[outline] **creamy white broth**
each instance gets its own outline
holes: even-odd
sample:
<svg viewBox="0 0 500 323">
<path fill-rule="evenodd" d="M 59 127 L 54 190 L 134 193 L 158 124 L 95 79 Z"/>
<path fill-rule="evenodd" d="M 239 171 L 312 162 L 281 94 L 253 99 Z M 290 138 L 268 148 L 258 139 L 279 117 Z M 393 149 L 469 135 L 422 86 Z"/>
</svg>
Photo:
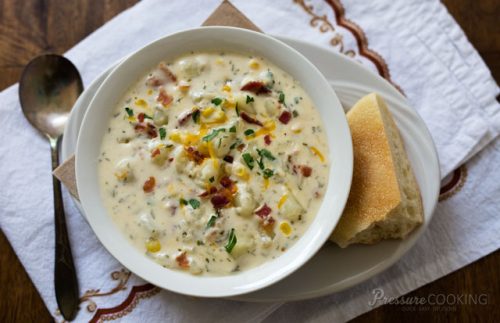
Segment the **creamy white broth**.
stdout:
<svg viewBox="0 0 500 323">
<path fill-rule="evenodd" d="M 317 213 L 326 189 L 329 169 L 327 140 L 320 117 L 308 95 L 292 77 L 265 59 L 234 53 L 203 52 L 187 54 L 174 60 L 163 62 L 132 86 L 117 105 L 102 143 L 99 161 L 99 173 L 102 198 L 112 218 L 134 245 L 164 267 L 183 270 L 194 274 L 223 275 L 252 268 L 279 256 L 301 237 Z"/>
</svg>

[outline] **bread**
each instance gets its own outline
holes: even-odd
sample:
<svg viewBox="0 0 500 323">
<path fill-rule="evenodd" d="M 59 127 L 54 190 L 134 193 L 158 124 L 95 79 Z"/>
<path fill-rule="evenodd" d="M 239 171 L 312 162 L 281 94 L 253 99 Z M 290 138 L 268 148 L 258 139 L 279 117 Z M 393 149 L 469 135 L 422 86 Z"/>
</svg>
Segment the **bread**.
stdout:
<svg viewBox="0 0 500 323">
<path fill-rule="evenodd" d="M 347 114 L 347 118 L 352 136 L 354 156 L 354 165 L 352 185 L 346 207 L 337 226 L 334 230 L 330 239 L 343 248 L 353 243 L 373 244 L 385 239 L 402 239 L 423 222 L 423 210 L 420 192 L 397 127 L 386 105 L 381 97 L 373 93 L 360 99 Z"/>
</svg>

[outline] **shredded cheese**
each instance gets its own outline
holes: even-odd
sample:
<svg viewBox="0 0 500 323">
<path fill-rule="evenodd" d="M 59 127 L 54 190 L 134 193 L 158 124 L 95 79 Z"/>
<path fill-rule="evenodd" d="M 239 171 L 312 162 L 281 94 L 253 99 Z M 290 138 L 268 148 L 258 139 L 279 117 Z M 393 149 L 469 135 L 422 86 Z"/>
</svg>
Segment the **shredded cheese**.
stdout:
<svg viewBox="0 0 500 323">
<path fill-rule="evenodd" d="M 316 147 L 312 146 L 311 145 L 310 149 L 314 154 L 320 158 L 321 162 L 324 162 L 325 160 L 324 156 L 322 154 Z"/>
<path fill-rule="evenodd" d="M 280 199 L 278 203 L 278 209 L 280 209 L 286 201 L 288 197 L 288 194 L 284 194 Z"/>
</svg>

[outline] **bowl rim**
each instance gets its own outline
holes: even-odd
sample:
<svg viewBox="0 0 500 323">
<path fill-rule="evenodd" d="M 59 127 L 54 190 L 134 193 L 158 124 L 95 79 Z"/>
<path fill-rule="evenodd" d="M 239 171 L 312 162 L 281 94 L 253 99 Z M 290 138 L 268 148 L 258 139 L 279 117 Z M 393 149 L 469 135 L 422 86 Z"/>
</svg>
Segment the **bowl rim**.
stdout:
<svg viewBox="0 0 500 323">
<path fill-rule="evenodd" d="M 347 201 L 352 178 L 353 162 L 352 142 L 346 118 L 338 98 L 326 79 L 316 67 L 305 57 L 293 48 L 277 39 L 262 33 L 234 27 L 216 26 L 212 27 L 199 27 L 184 30 L 164 36 L 142 47 L 125 58 L 110 72 L 96 92 L 84 116 L 79 134 L 75 152 L 75 162 L 76 180 L 82 206 L 88 216 L 88 221 L 92 229 L 101 243 L 120 263 L 143 279 L 162 288 L 186 295 L 206 297 L 231 297 L 255 291 L 270 285 L 288 276 L 308 261 L 321 247 L 329 237 L 339 219 Z M 216 36 L 220 32 L 224 33 L 244 35 L 258 41 L 267 42 L 272 46 L 284 50 L 285 55 L 300 60 L 321 84 L 320 85 L 328 89 L 324 95 L 332 100 L 330 106 L 337 115 L 340 111 L 343 117 L 338 120 L 340 130 L 337 129 L 344 139 L 343 161 L 346 163 L 343 169 L 344 189 L 335 191 L 339 211 L 327 221 L 326 214 L 322 215 L 324 223 L 314 241 L 307 246 L 307 253 L 292 259 L 278 274 L 270 273 L 272 277 L 255 281 L 249 281 L 247 273 L 252 272 L 255 268 L 247 270 L 238 275 L 214 276 L 197 276 L 162 267 L 153 260 L 141 254 L 142 259 L 150 259 L 145 265 L 133 260 L 140 260 L 134 251 L 130 251 L 130 260 L 117 244 L 110 240 L 111 234 L 107 234 L 96 217 L 101 216 L 111 218 L 107 213 L 96 215 L 92 199 L 101 200 L 100 192 L 92 192 L 86 184 L 90 180 L 87 171 L 89 160 L 83 153 L 89 144 L 87 136 L 91 131 L 89 126 L 92 113 L 95 109 L 108 87 L 112 87 L 111 82 L 130 65 L 137 65 L 137 60 L 160 44 L 171 41 L 192 33 L 207 33 Z M 304 234 L 288 251 L 274 260 L 268 261 L 257 267 L 261 270 L 273 263 L 279 263 L 306 235 L 312 229 L 312 224 L 320 214 L 328 197 L 325 193 L 320 209 Z M 160 267 L 167 279 L 155 277 L 151 273 L 160 274 L 156 267 Z M 327 189 L 328 193 L 331 188 L 332 168 L 330 164 L 330 179 Z M 187 286 L 179 286 L 178 281 L 188 282 Z M 269 58 L 269 60 L 280 67 L 280 62 Z M 307 91 L 315 103 L 317 108 L 316 99 Z M 120 230 L 119 234 L 123 240 L 125 235 Z M 247 279 L 236 279 L 242 276 Z M 267 59 L 266 54 L 261 54 Z M 134 84 L 132 79 L 129 84 Z"/>
</svg>

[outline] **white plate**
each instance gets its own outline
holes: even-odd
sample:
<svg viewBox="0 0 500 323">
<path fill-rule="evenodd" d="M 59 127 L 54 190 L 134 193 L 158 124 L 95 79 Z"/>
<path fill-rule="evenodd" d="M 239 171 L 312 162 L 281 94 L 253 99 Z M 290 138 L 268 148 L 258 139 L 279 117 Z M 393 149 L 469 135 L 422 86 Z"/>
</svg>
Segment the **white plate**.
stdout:
<svg viewBox="0 0 500 323">
<path fill-rule="evenodd" d="M 350 107 L 364 95 L 374 91 L 379 93 L 386 101 L 400 130 L 422 194 L 425 218 L 424 224 L 403 241 L 386 241 L 373 246 L 350 246 L 344 250 L 329 242 L 306 264 L 290 276 L 275 284 L 259 291 L 237 297 L 238 300 L 253 301 L 283 301 L 298 300 L 321 296 L 342 290 L 360 283 L 385 270 L 399 259 L 413 246 L 429 224 L 438 199 L 440 179 L 437 154 L 431 137 L 422 119 L 408 104 L 405 98 L 388 82 L 365 68 L 358 63 L 346 57 L 315 45 L 289 38 L 277 37 L 303 54 L 320 69 L 335 90 L 344 107 Z M 79 128 L 87 107 L 100 84 L 111 70 L 110 69 L 97 78 L 81 96 L 73 109 L 64 135 L 61 152 L 63 160 L 74 154 Z M 75 200 L 78 207 L 82 210 L 80 204 Z M 329 126 L 326 119 L 324 125 Z"/>
</svg>

